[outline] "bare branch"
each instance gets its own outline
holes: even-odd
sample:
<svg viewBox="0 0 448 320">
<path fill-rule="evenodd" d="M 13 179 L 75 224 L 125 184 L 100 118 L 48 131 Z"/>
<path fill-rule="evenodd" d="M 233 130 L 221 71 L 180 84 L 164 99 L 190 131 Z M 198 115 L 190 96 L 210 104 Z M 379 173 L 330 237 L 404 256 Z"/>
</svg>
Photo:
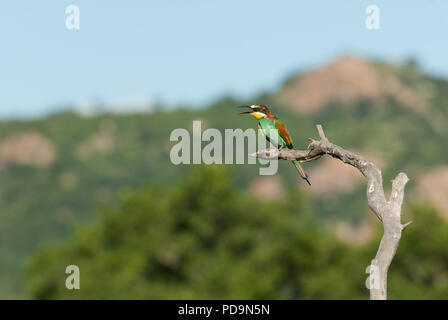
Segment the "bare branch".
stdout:
<svg viewBox="0 0 448 320">
<path fill-rule="evenodd" d="M 274 149 L 268 149 L 264 150 L 261 150 L 250 155 L 253 157 L 257 157 L 262 159 L 271 160 L 281 159 L 282 160 L 298 160 L 304 162 L 315 160 L 321 157 L 324 153 L 317 150 L 300 150 L 280 149 L 282 150 Z"/>
<path fill-rule="evenodd" d="M 402 231 L 407 228 L 410 224 L 412 224 L 413 221 L 412 220 L 408 222 L 403 225 L 402 225 L 401 229 L 402 227 Z"/>
<path fill-rule="evenodd" d="M 318 131 L 319 137 L 320 135 L 321 140 L 328 141 L 328 140 L 325 135 L 323 130 L 322 125 L 318 124 L 319 125 L 316 125 Z"/>
<path fill-rule="evenodd" d="M 251 156 L 267 159 L 296 160 L 303 162 L 315 160 L 326 154 L 338 159 L 358 169 L 367 180 L 367 188 L 366 193 L 369 207 L 383 224 L 384 228 L 384 233 L 379 248 L 375 257 L 372 261 L 373 270 L 378 270 L 379 274 L 379 283 L 370 288 L 370 293 L 371 299 L 387 299 L 387 274 L 389 266 L 397 250 L 402 231 L 412 222 L 401 225 L 401 211 L 404 195 L 404 190 L 409 179 L 405 173 L 399 173 L 396 178 L 392 181 L 392 192 L 389 201 L 386 200 L 383 188 L 382 173 L 378 166 L 374 163 L 353 152 L 344 149 L 330 142 L 325 135 L 321 125 L 316 125 L 321 140 L 309 139 L 310 143 L 307 150 L 272 149 L 268 150 L 260 150 Z"/>
</svg>

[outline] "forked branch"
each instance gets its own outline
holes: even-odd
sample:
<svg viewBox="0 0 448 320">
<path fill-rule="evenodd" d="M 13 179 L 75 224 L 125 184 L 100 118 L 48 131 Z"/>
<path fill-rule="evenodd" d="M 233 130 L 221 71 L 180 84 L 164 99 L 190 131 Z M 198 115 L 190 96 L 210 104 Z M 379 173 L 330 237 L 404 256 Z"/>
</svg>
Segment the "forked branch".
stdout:
<svg viewBox="0 0 448 320">
<path fill-rule="evenodd" d="M 406 174 L 401 172 L 396 177 L 392 182 L 392 191 L 389 200 L 386 200 L 383 188 L 382 173 L 378 166 L 374 163 L 353 152 L 346 150 L 341 147 L 330 142 L 325 135 L 321 125 L 316 125 L 321 140 L 309 139 L 310 143 L 307 150 L 272 149 L 266 150 L 261 150 L 253 154 L 253 156 L 265 159 L 298 160 L 304 162 L 312 161 L 317 159 L 326 154 L 338 159 L 358 169 L 367 180 L 367 188 L 366 193 L 369 207 L 383 224 L 384 232 L 377 253 L 370 266 L 370 298 L 376 300 L 380 299 L 383 300 L 387 299 L 387 275 L 388 269 L 398 247 L 402 232 L 411 222 L 405 224 L 401 224 L 401 209 L 404 196 L 404 190 L 405 186 L 409 180 Z"/>
</svg>

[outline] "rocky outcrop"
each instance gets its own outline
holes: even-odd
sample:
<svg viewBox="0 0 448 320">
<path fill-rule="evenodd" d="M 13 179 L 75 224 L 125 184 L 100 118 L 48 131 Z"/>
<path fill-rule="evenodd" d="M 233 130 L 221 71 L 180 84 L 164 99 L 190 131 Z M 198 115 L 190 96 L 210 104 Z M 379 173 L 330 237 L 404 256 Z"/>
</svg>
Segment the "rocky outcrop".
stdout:
<svg viewBox="0 0 448 320">
<path fill-rule="evenodd" d="M 56 148 L 52 142 L 44 137 L 38 131 L 25 131 L 23 132 L 19 132 L 7 137 L 0 141 L 0 169 L 6 168 L 8 165 L 13 164 L 25 165 L 37 167 L 48 167 L 56 160 L 57 156 Z"/>
<path fill-rule="evenodd" d="M 448 166 L 440 166 L 442 167 L 435 168 L 427 172 L 420 176 L 417 180 L 417 190 L 421 198 L 437 208 L 442 215 L 444 217 L 448 219 Z"/>
<path fill-rule="evenodd" d="M 419 94 L 422 90 L 415 88 L 411 88 L 403 83 L 394 71 L 394 67 L 380 67 L 370 62 L 357 57 L 349 56 L 340 59 L 328 65 L 318 69 L 298 75 L 289 80 L 278 94 L 279 101 L 298 113 L 309 114 L 320 111 L 333 102 L 349 105 L 361 99 L 365 99 L 376 101 L 386 97 L 392 97 L 401 105 L 415 109 L 421 109 L 425 103 L 424 98 Z"/>
<path fill-rule="evenodd" d="M 90 135 L 87 139 L 83 141 L 77 146 L 76 151 L 77 156 L 82 160 L 86 161 L 95 155 L 100 154 L 107 154 L 111 152 L 115 149 L 115 129 L 116 125 L 113 120 L 101 120 L 98 131 Z"/>
</svg>

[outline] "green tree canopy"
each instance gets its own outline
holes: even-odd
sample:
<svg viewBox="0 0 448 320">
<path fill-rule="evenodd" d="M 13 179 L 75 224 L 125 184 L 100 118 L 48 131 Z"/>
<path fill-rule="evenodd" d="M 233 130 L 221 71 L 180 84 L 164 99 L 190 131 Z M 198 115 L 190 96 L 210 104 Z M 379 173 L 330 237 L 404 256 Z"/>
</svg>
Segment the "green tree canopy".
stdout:
<svg viewBox="0 0 448 320">
<path fill-rule="evenodd" d="M 367 292 L 363 285 L 364 265 L 351 260 L 350 250 L 316 224 L 307 210 L 306 201 L 301 194 L 289 195 L 287 200 L 280 202 L 267 202 L 256 199 L 247 193 L 232 187 L 228 170 L 217 167 L 202 167 L 194 171 L 179 187 L 172 189 L 151 188 L 126 196 L 119 208 L 112 210 L 102 210 L 100 217 L 95 225 L 81 229 L 72 241 L 60 246 L 45 249 L 33 258 L 29 265 L 29 286 L 33 297 L 46 299 L 57 298 L 137 298 L 154 299 L 257 298 L 261 299 L 292 298 L 339 298 L 362 297 Z M 65 267 L 72 264 L 80 266 L 81 289 L 73 291 L 65 289 Z M 346 281 L 348 273 L 343 268 L 359 269 L 357 281 Z"/>
<path fill-rule="evenodd" d="M 95 224 L 80 229 L 74 238 L 62 245 L 41 250 L 28 264 L 28 283 L 32 298 L 51 299 L 274 299 L 341 299 L 368 298 L 369 294 L 365 286 L 366 268 L 376 253 L 381 234 L 381 226 L 378 222 L 378 236 L 369 244 L 362 246 L 350 246 L 342 243 L 320 225 L 308 208 L 306 198 L 295 190 L 282 201 L 260 201 L 241 189 L 232 188 L 230 171 L 216 165 L 196 168 L 181 184 L 174 188 L 152 187 L 128 194 L 117 209 L 102 209 Z M 393 299 L 410 298 L 446 298 L 448 294 L 448 254 L 445 247 L 448 242 L 448 224 L 434 212 L 424 207 L 407 208 L 415 222 L 405 231 L 389 273 L 389 297 Z M 65 285 L 65 267 L 73 264 L 80 267 L 81 290 L 66 290 Z"/>
</svg>

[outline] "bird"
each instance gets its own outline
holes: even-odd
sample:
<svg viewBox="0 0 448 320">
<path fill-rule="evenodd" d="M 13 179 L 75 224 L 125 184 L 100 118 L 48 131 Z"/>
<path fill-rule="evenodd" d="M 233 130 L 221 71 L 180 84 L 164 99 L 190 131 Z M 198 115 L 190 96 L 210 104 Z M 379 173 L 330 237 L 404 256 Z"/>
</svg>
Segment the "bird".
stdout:
<svg viewBox="0 0 448 320">
<path fill-rule="evenodd" d="M 293 142 L 289 133 L 286 127 L 269 109 L 266 105 L 260 104 L 255 104 L 247 106 L 241 106 L 238 108 L 246 108 L 250 109 L 239 114 L 249 114 L 258 120 L 258 127 L 267 140 L 275 147 L 280 150 L 286 146 L 289 149 L 293 149 Z M 305 171 L 300 161 L 293 160 L 292 163 L 297 170 L 300 176 L 311 186 L 311 184 Z"/>
</svg>

